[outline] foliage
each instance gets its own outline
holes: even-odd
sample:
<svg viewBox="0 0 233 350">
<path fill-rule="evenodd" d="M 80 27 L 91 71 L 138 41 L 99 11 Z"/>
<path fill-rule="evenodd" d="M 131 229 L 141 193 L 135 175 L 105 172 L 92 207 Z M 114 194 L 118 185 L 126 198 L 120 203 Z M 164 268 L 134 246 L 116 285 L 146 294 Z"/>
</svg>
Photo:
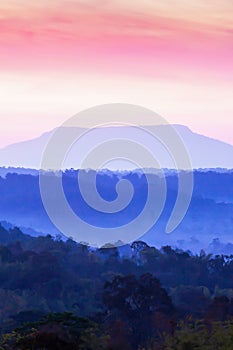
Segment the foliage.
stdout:
<svg viewBox="0 0 233 350">
<path fill-rule="evenodd" d="M 1 349 L 55 349 L 100 349 L 117 350 L 121 348 L 125 350 L 148 349 L 209 349 L 216 343 L 215 349 L 232 349 L 233 285 L 233 256 L 218 256 L 206 255 L 203 250 L 198 256 L 167 246 L 159 249 L 149 246 L 141 241 L 133 243 L 131 247 L 113 247 L 96 249 L 74 242 L 71 238 L 65 241 L 59 237 L 55 239 L 49 236 L 35 238 L 25 235 L 18 228 L 6 230 L 0 225 L 0 319 Z"/>
<path fill-rule="evenodd" d="M 198 320 L 191 322 L 190 321 L 186 323 L 182 322 L 177 328 L 173 336 L 166 336 L 163 347 L 164 350 L 184 350 L 189 349 L 212 350 L 231 350 L 233 347 L 233 321 L 221 322 L 216 322 L 206 323 L 202 321 Z"/>
<path fill-rule="evenodd" d="M 106 349 L 108 338 L 103 335 L 99 335 L 98 325 L 87 319 L 77 317 L 68 312 L 64 313 L 49 314 L 37 322 L 24 324 L 24 326 L 9 334 L 3 334 L 0 343 L 3 349 L 35 350 L 39 349 L 50 350 L 67 350 L 71 349 L 76 350 L 83 350 L 87 349 L 92 350 L 102 350 Z"/>
</svg>

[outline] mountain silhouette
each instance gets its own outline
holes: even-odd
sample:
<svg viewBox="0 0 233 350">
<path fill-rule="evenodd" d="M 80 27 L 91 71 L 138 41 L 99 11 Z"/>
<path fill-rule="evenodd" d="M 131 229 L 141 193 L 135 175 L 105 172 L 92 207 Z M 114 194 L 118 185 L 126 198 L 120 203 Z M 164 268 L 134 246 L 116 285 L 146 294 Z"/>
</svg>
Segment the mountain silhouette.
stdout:
<svg viewBox="0 0 233 350">
<path fill-rule="evenodd" d="M 95 149 L 98 145 L 115 140 L 121 139 L 136 143 L 137 145 L 148 148 L 158 162 L 160 167 L 165 168 L 175 168 L 177 167 L 173 160 L 173 156 L 177 161 L 174 148 L 167 149 L 156 139 L 161 137 L 170 140 L 171 126 L 167 125 L 161 125 L 157 126 L 145 126 L 141 127 L 121 126 L 114 126 L 92 129 L 84 129 L 76 127 L 69 127 L 58 128 L 43 134 L 39 137 L 34 139 L 10 145 L 4 148 L 0 149 L 0 166 L 9 167 L 19 167 L 41 169 L 41 161 L 48 142 L 55 133 L 58 133 L 59 144 L 55 146 L 55 153 L 59 156 L 60 144 L 66 139 L 75 134 L 78 140 L 73 145 L 63 164 L 63 168 L 83 168 L 82 161 L 89 152 L 90 149 Z M 233 168 L 233 146 L 229 144 L 192 132 L 188 127 L 181 125 L 172 125 L 182 141 L 189 156 L 192 168 Z M 127 164 L 123 161 L 118 161 L 108 165 L 111 170 L 129 168 L 134 168 L 137 166 Z M 156 163 L 152 163 L 142 156 L 139 160 L 139 167 L 144 168 L 157 168 Z M 176 137 L 171 143 L 176 149 Z M 120 155 L 124 156 L 124 149 L 119 149 Z M 94 168 L 93 163 L 88 163 L 89 168 Z M 112 145 L 105 147 L 116 147 Z"/>
</svg>

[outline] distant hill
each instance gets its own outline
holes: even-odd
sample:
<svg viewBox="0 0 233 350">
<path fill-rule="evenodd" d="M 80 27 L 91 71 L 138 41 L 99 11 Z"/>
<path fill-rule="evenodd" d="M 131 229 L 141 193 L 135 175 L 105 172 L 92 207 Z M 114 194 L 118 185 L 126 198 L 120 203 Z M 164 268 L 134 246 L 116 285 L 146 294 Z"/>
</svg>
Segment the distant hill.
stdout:
<svg viewBox="0 0 233 350">
<path fill-rule="evenodd" d="M 161 167 L 166 168 L 175 168 L 172 158 L 165 149 L 151 134 L 169 136 L 169 127 L 165 125 L 159 126 L 147 126 L 143 127 L 146 131 L 129 126 L 109 127 L 100 128 L 93 130 L 80 139 L 73 147 L 66 160 L 63 168 L 80 168 L 82 156 L 83 158 L 91 148 L 95 148 L 97 144 L 107 140 L 123 138 L 133 140 L 139 144 L 148 147 L 159 162 Z M 175 129 L 180 136 L 190 156 L 191 163 L 193 168 L 233 168 L 233 146 L 217 140 L 192 132 L 188 127 L 181 125 L 174 125 Z M 10 145 L 0 150 L 0 166 L 11 167 L 32 168 L 37 169 L 41 167 L 41 159 L 46 146 L 56 129 L 42 135 L 38 138 Z M 77 132 L 77 137 L 84 134 L 89 129 L 73 128 L 63 128 L 61 132 L 65 131 L 65 135 L 69 138 L 69 133 Z M 120 162 L 116 162 L 110 167 L 113 169 L 124 169 L 125 163 Z M 139 166 L 146 168 L 155 166 L 144 159 Z"/>
<path fill-rule="evenodd" d="M 232 225 L 233 221 L 233 172 L 217 173 L 212 171 L 206 172 L 195 171 L 194 176 L 194 191 L 190 206 L 182 222 L 172 234 L 167 235 L 164 230 L 177 196 L 177 176 L 173 174 L 167 176 L 168 193 L 166 203 L 162 214 L 156 225 L 141 238 L 152 245 L 159 247 L 167 244 L 194 251 L 199 251 L 203 248 L 207 250 L 222 251 L 233 253 Z M 28 175 L 9 174 L 4 178 L 0 178 L 0 221 L 6 221 L 21 228 L 26 233 L 33 235 L 43 232 L 47 234 L 56 235 L 60 233 L 52 223 L 46 213 L 40 197 L 39 182 L 38 176 Z M 121 177 L 130 181 L 134 188 L 134 197 L 126 208 L 117 213 L 109 214 L 101 213 L 87 205 L 83 199 L 77 184 L 77 171 L 68 171 L 64 174 L 63 183 L 65 194 L 70 206 L 78 216 L 92 225 L 107 228 L 120 226 L 133 220 L 143 209 L 147 196 L 145 178 L 136 173 L 124 173 Z M 119 173 L 108 172 L 97 176 L 97 188 L 103 198 L 107 200 L 113 200 L 116 195 L 116 184 L 119 179 Z M 86 172 L 86 186 L 90 186 L 88 172 Z M 106 237 L 106 242 L 111 241 L 111 237 Z M 80 231 L 77 226 L 77 236 Z M 230 244 L 226 249 L 225 244 Z M 212 247 L 208 248 L 211 243 Z"/>
<path fill-rule="evenodd" d="M 31 237 L 35 237 L 46 236 L 49 234 L 47 233 L 39 232 L 31 228 L 21 227 L 17 227 L 26 235 L 30 235 Z M 13 230 L 15 227 L 16 226 L 8 222 L 4 221 L 0 221 L 0 224 L 4 229 L 9 230 Z M 62 235 L 61 238 L 63 238 Z"/>
</svg>

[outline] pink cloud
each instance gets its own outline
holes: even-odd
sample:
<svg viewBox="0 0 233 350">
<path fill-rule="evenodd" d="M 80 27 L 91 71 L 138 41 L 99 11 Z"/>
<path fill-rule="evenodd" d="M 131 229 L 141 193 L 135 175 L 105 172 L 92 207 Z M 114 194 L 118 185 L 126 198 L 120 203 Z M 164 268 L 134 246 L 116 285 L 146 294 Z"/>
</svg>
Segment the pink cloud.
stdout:
<svg viewBox="0 0 233 350">
<path fill-rule="evenodd" d="M 185 74 L 189 73 L 212 74 L 227 77 L 233 73 L 232 64 L 233 58 L 232 35 L 231 30 L 224 26 L 196 23 L 181 19 L 167 18 L 153 14 L 141 15 L 93 10 L 88 7 L 78 7 L 73 4 L 73 9 L 61 11 L 42 10 L 37 13 L 30 12 L 23 16 L 0 19 L 0 43 L 1 47 L 0 60 L 1 66 L 7 69 L 72 69 L 89 71 L 102 69 L 110 73 L 120 72 L 125 73 L 157 76 L 162 73 L 166 75 Z"/>
</svg>

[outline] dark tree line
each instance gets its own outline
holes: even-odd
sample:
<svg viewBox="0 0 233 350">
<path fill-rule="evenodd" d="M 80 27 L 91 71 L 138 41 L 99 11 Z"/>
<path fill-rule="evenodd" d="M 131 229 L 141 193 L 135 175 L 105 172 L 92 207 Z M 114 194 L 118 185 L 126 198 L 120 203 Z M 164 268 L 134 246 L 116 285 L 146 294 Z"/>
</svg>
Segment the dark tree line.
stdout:
<svg viewBox="0 0 233 350">
<path fill-rule="evenodd" d="M 218 349 L 227 349 L 226 342 L 232 333 L 233 301 L 233 256 L 217 256 L 207 255 L 203 250 L 197 255 L 167 246 L 157 249 L 141 241 L 135 242 L 130 246 L 121 248 L 112 247 L 95 249 L 77 243 L 70 239 L 64 241 L 58 237 L 54 239 L 50 236 L 34 238 L 23 234 L 18 228 L 7 230 L 0 226 L 0 330 L 1 334 L 0 349 L 93 349 L 152 349 L 188 349 L 197 348 L 198 331 L 207 341 L 201 345 L 203 349 L 211 349 L 211 344 L 217 336 L 223 338 L 222 343 L 226 346 Z M 187 337 L 191 347 L 181 347 Z M 228 349 L 233 347 L 231 342 Z"/>
</svg>

